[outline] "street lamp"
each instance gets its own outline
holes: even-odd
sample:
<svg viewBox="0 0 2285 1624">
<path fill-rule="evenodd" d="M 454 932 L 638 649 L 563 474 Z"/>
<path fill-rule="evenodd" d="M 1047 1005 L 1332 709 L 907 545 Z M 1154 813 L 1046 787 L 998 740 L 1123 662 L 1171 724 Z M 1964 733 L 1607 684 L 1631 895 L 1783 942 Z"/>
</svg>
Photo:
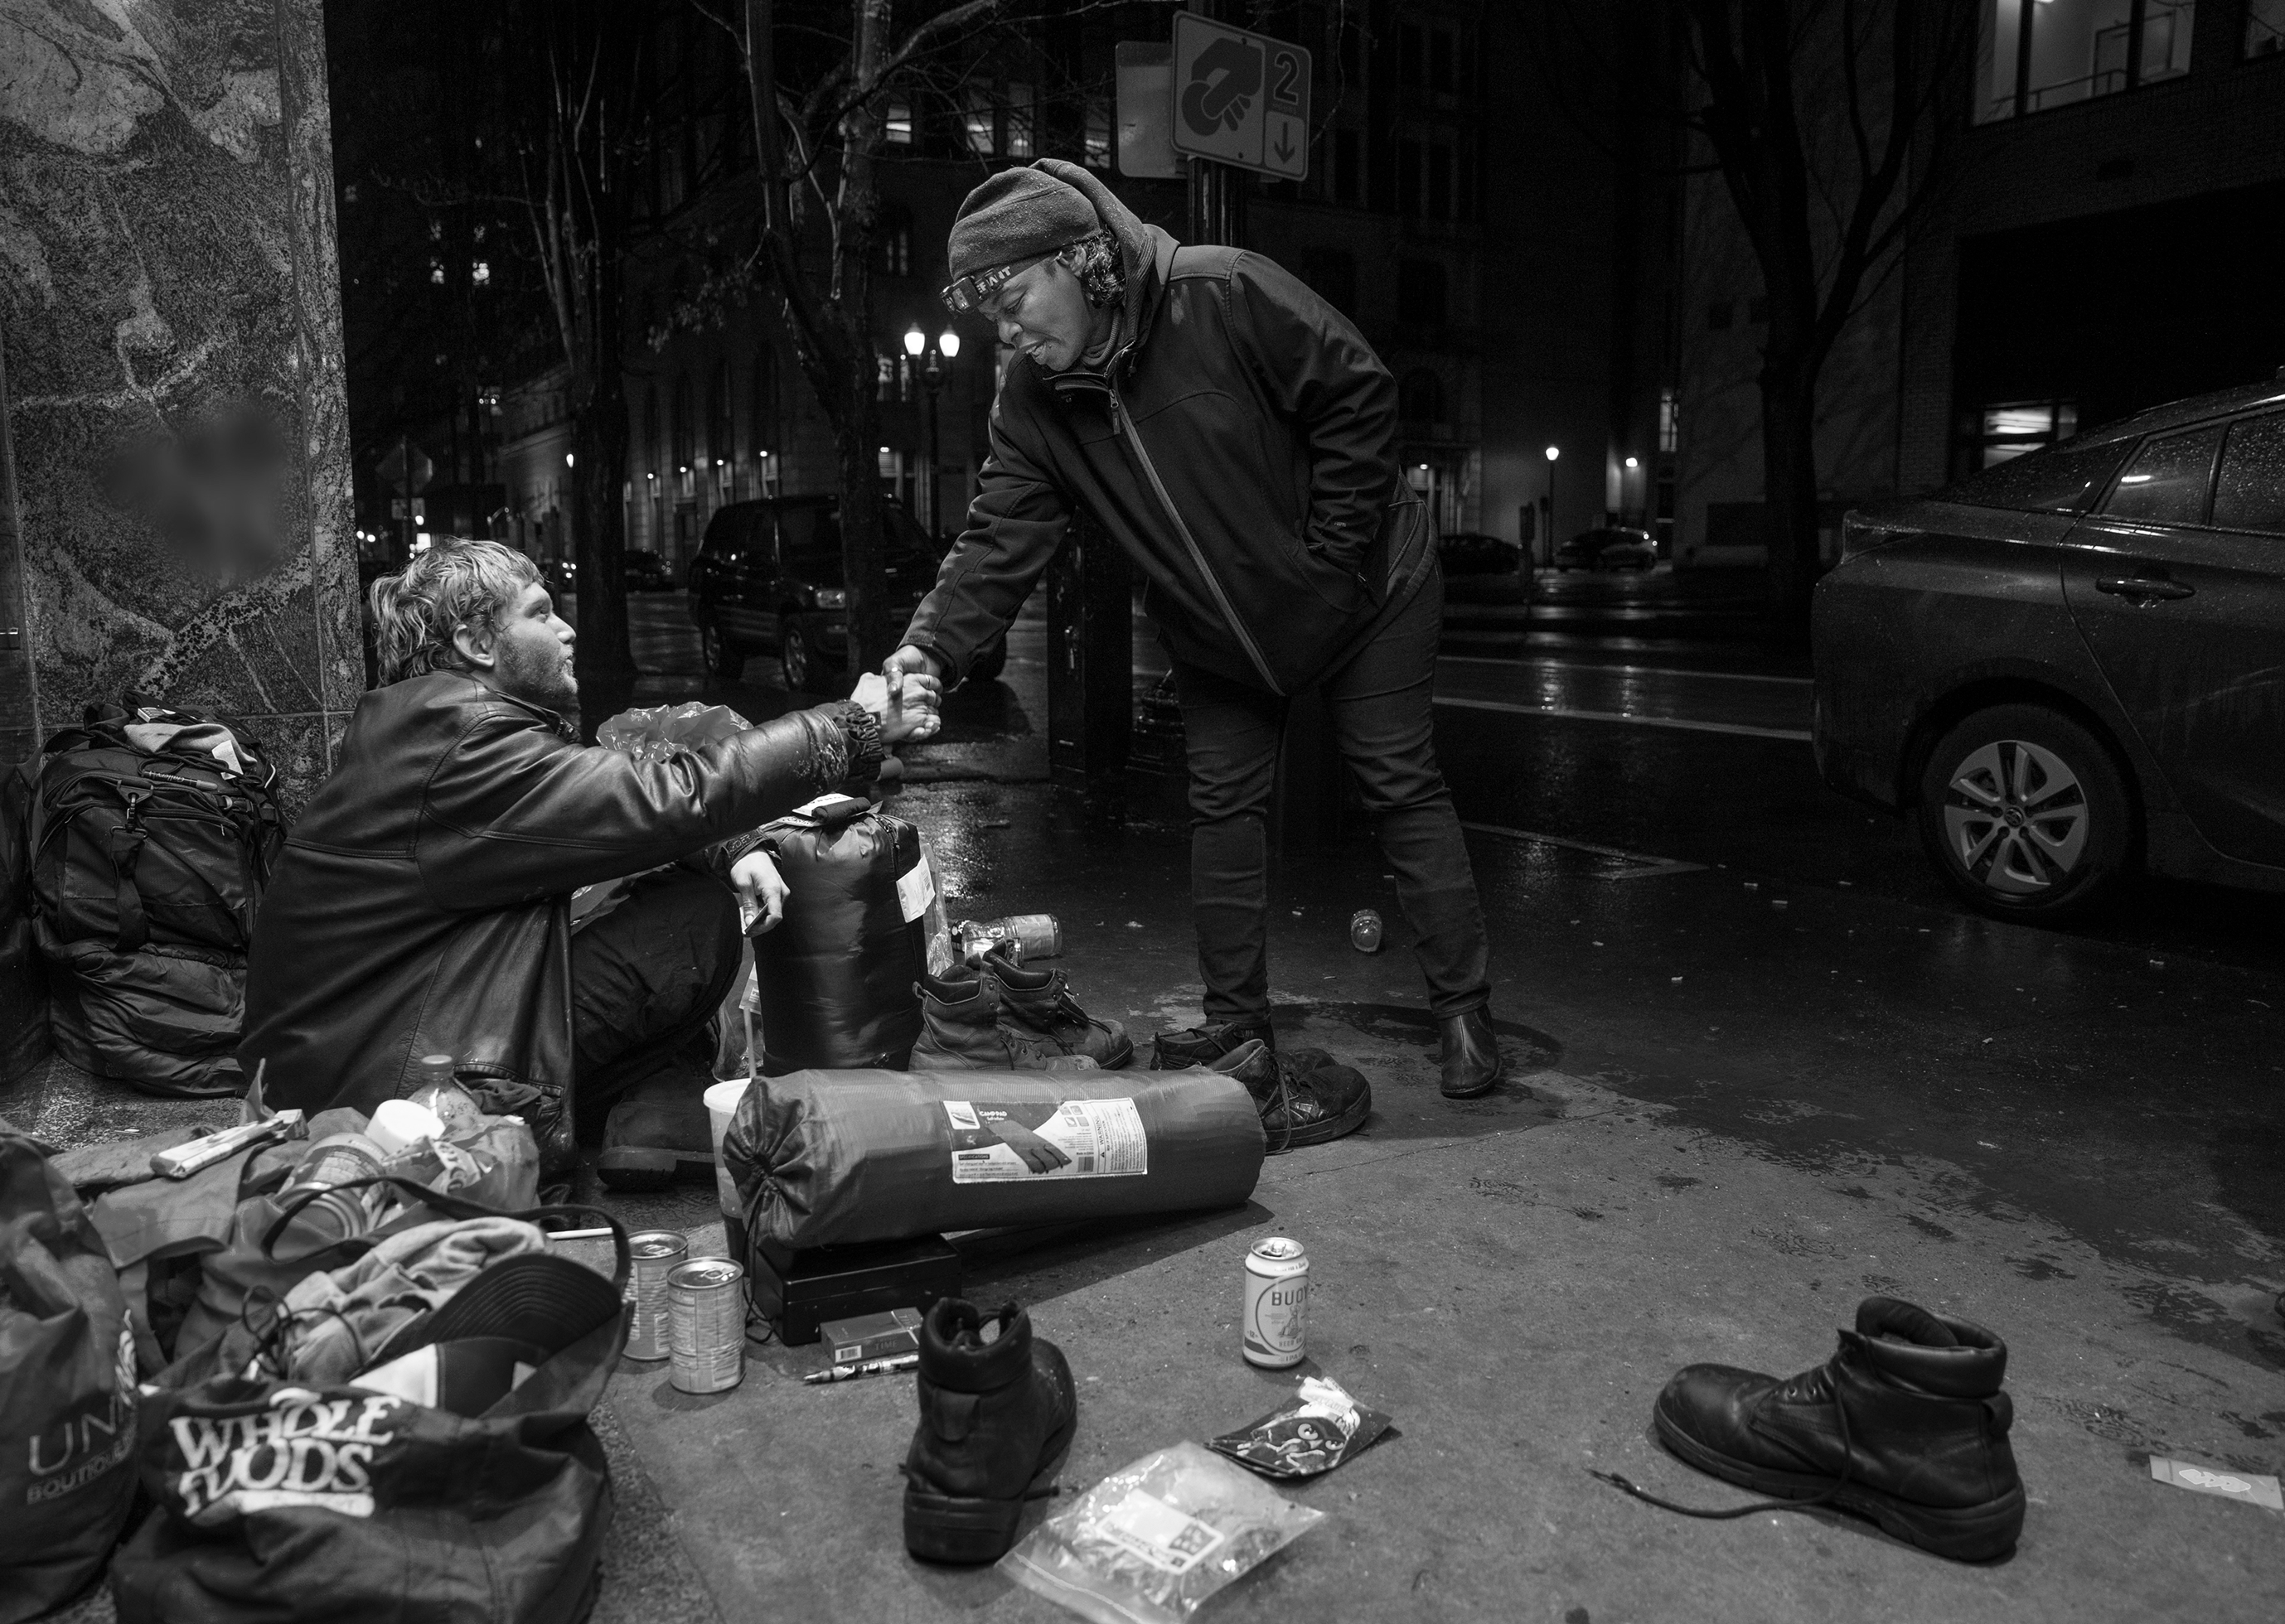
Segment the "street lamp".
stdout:
<svg viewBox="0 0 2285 1624">
<path fill-rule="evenodd" d="M 916 322 L 904 333 L 903 343 L 907 355 L 917 361 L 926 353 L 927 364 L 922 370 L 922 379 L 927 392 L 929 412 L 928 514 L 931 539 L 942 540 L 938 509 L 939 424 L 938 397 L 948 377 L 948 363 L 956 357 L 962 344 L 957 332 L 946 327 L 932 347 Z"/>
<path fill-rule="evenodd" d="M 1551 443 L 1545 447 L 1544 453 L 1547 464 L 1547 488 L 1545 498 L 1546 516 L 1546 543 L 1549 559 L 1552 559 L 1555 544 L 1554 537 L 1555 517 L 1555 466 L 1560 455 L 1559 447 Z"/>
</svg>

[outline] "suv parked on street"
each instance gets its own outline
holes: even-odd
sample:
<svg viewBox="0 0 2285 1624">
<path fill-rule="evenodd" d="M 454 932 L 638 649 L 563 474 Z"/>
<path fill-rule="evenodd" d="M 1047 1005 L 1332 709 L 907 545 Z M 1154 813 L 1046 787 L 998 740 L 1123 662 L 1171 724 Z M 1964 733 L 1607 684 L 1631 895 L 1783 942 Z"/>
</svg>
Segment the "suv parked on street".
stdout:
<svg viewBox="0 0 2285 1624">
<path fill-rule="evenodd" d="M 839 677 L 847 657 L 846 599 L 837 496 L 818 495 L 763 498 L 725 505 L 711 519 L 688 580 L 688 612 L 699 630 L 708 670 L 720 677 L 735 679 L 753 652 L 777 652 L 789 690 L 814 692 Z M 885 501 L 883 509 L 884 557 L 892 618 L 907 617 L 935 581 L 941 552 L 900 505 Z M 985 649 L 970 672 L 970 680 L 990 683 L 1004 667 L 1006 650 L 1003 638 Z"/>
<path fill-rule="evenodd" d="M 1974 906 L 1999 916 L 2051 918 L 2086 909 L 2139 862 L 2155 874 L 2285 891 L 2285 374 L 2275 381 L 2179 402 L 1991 467 L 1939 494 L 1847 515 L 1841 560 L 1814 592 L 1815 752 L 1826 781 L 1865 801 L 1915 813 L 1928 855 L 1945 881 Z"/>
</svg>

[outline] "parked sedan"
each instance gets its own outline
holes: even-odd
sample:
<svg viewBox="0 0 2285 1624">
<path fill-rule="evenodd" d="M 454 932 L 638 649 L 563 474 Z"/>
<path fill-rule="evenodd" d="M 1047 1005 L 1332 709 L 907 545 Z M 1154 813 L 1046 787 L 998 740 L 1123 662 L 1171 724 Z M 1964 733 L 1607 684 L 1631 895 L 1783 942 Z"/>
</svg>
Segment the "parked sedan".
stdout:
<svg viewBox="0 0 2285 1624">
<path fill-rule="evenodd" d="M 1647 571 L 1656 560 L 1656 540 L 1648 531 L 1632 527 L 1605 526 L 1582 532 L 1556 547 L 1552 563 L 1559 571 L 1574 569 Z"/>
<path fill-rule="evenodd" d="M 815 692 L 840 677 L 847 655 L 846 596 L 838 498 L 820 494 L 728 503 L 713 514 L 689 576 L 689 615 L 700 632 L 706 664 L 718 677 L 736 678 L 757 650 L 778 652 L 787 687 L 797 692 Z M 901 624 L 936 579 L 939 551 L 903 507 L 891 501 L 883 507 L 884 559 L 891 611 Z M 970 671 L 970 679 L 990 683 L 1005 665 L 1004 638 L 984 651 Z"/>
<path fill-rule="evenodd" d="M 2274 382 L 2180 402 L 1992 467 L 1938 495 L 1850 514 L 1843 522 L 1842 559 L 1815 592 L 1816 755 L 1826 781 L 1868 802 L 1912 813 L 1936 871 L 1970 904 L 2001 917 L 2055 918 L 2092 907 L 2137 865 L 2163 875 L 2280 891 L 2285 884 L 2285 374 Z"/>
<path fill-rule="evenodd" d="M 624 553 L 624 581 L 628 591 L 652 591 L 670 589 L 673 584 L 671 575 L 658 554 L 648 550 L 631 549 Z"/>
</svg>

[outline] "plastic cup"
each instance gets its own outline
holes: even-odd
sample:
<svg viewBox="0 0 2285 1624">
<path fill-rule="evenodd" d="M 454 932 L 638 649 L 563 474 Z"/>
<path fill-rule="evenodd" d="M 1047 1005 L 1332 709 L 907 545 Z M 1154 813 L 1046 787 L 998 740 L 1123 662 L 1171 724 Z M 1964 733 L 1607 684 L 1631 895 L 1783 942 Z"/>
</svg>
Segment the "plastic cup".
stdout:
<svg viewBox="0 0 2285 1624">
<path fill-rule="evenodd" d="M 718 1204 L 725 1219 L 727 1250 L 734 1259 L 742 1262 L 746 1254 L 742 1208 L 726 1159 L 725 1142 L 728 1125 L 751 1079 L 742 1077 L 718 1081 L 704 1091 L 703 1101 L 709 1115 L 715 1163 Z"/>
</svg>

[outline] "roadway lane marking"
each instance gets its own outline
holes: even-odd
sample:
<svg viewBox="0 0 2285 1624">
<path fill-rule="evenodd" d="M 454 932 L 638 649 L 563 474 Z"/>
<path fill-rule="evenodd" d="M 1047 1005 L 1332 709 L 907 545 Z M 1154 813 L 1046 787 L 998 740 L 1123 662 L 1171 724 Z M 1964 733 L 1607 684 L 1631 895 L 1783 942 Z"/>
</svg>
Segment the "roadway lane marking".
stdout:
<svg viewBox="0 0 2285 1624">
<path fill-rule="evenodd" d="M 1441 661 L 1457 663 L 1489 664 L 1508 667 L 1546 667 L 1568 671 L 1588 672 L 1614 671 L 1629 675 L 1664 676 L 1813 686 L 1813 679 L 1768 674 L 1715 671 L 1699 670 L 1567 661 L 1552 657 L 1527 656 L 1520 659 L 1440 654 Z"/>
<path fill-rule="evenodd" d="M 1526 715 L 1625 724 L 1810 742 L 1813 735 L 1806 730 L 1782 729 L 1684 718 L 1540 706 L 1499 701 L 1436 695 L 1433 701 L 1436 705 Z"/>
<path fill-rule="evenodd" d="M 1705 870 L 1705 865 L 1650 856 L 1574 839 L 1496 825 L 1463 820 L 1464 829 L 1501 836 L 1520 842 L 1551 844 L 1625 861 L 1637 866 L 1626 872 L 1595 876 L 1601 879 L 1614 881 L 1659 876 Z"/>
</svg>

